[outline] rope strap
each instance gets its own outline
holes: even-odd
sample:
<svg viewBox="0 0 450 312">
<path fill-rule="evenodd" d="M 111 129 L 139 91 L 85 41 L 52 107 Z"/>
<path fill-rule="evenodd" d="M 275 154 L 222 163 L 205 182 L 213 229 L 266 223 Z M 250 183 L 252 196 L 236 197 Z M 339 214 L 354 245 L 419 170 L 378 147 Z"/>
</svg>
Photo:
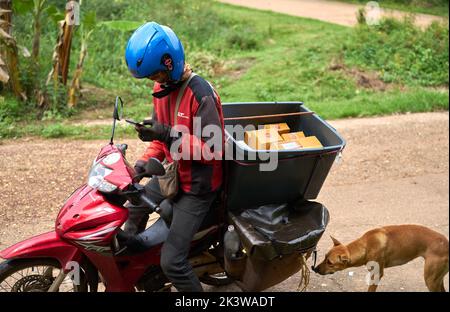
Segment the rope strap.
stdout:
<svg viewBox="0 0 450 312">
<path fill-rule="evenodd" d="M 301 257 L 300 261 L 301 261 L 300 277 L 300 281 L 297 290 L 299 292 L 304 292 L 309 284 L 310 278 L 310 271 L 307 264 L 307 260 L 305 254 L 302 254 Z"/>
</svg>

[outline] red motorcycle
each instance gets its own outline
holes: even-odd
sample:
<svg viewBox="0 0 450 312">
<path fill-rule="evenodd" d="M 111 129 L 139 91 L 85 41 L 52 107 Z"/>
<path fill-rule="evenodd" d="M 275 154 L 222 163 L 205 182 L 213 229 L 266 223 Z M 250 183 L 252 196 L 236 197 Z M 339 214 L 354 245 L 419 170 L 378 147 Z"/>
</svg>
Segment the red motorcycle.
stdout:
<svg viewBox="0 0 450 312">
<path fill-rule="evenodd" d="M 328 211 L 322 204 L 305 200 L 316 198 L 337 154 L 344 148 L 345 142 L 333 128 L 299 102 L 280 103 L 233 103 L 222 105 L 229 124 L 244 123 L 242 115 L 249 115 L 247 123 L 255 122 L 254 114 L 263 112 L 268 115 L 261 122 L 278 122 L 286 120 L 294 131 L 306 130 L 319 136 L 324 148 L 275 152 L 279 160 L 277 171 L 258 171 L 259 160 L 239 160 L 225 161 L 225 191 L 215 201 L 191 244 L 189 260 L 200 281 L 206 284 L 218 286 L 235 282 L 244 291 L 261 291 L 279 283 L 301 270 L 306 277 L 306 260 L 313 252 L 329 221 Z M 118 96 L 114 108 L 112 134 L 109 144 L 103 147 L 94 161 L 86 184 L 77 189 L 66 201 L 56 219 L 55 230 L 23 241 L 0 252 L 0 257 L 6 260 L 0 266 L 0 291 L 17 292 L 97 291 L 101 281 L 106 291 L 170 291 L 171 285 L 160 267 L 160 252 L 169 230 L 172 213 L 172 203 L 168 198 L 158 205 L 152 201 L 139 181 L 144 177 L 160 176 L 166 172 L 163 166 L 156 158 L 148 160 L 144 173 L 137 175 L 125 157 L 127 144 L 113 145 L 116 121 L 121 119 L 123 104 Z M 160 218 L 144 231 L 136 235 L 130 235 L 120 229 L 128 219 L 129 209 L 142 209 L 149 213 L 160 213 Z M 246 155 L 255 151 L 240 149 L 237 136 L 226 131 L 226 141 Z"/>
<path fill-rule="evenodd" d="M 117 98 L 115 107 L 112 137 L 110 143 L 102 148 L 92 165 L 87 183 L 76 190 L 67 200 L 58 214 L 55 225 L 55 230 L 23 241 L 0 252 L 0 257 L 7 260 L 0 265 L 0 291 L 26 292 L 79 291 L 97 291 L 100 277 L 107 291 L 161 291 L 170 289 L 170 284 L 160 268 L 160 249 L 168 234 L 171 211 L 170 201 L 166 200 L 159 205 L 155 204 L 147 195 L 143 186 L 136 182 L 145 177 L 165 174 L 164 166 L 156 159 L 151 159 L 147 164 L 145 173 L 136 176 L 133 168 L 125 158 L 127 144 L 113 145 L 115 124 L 119 117 L 122 105 Z M 222 285 L 230 282 L 217 258 L 217 249 L 220 233 L 215 214 L 217 210 L 213 206 L 192 242 L 190 260 L 195 272 L 205 284 Z M 127 200 L 133 209 L 145 209 L 149 213 L 160 212 L 166 218 L 160 218 L 145 231 L 133 237 L 129 237 L 121 228 L 128 218 Z"/>
</svg>

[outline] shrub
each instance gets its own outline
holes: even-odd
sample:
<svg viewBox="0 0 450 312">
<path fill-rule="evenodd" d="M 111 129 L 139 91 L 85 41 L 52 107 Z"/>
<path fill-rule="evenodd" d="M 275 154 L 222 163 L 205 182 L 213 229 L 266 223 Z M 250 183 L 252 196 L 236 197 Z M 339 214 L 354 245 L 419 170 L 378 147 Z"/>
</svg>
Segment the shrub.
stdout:
<svg viewBox="0 0 450 312">
<path fill-rule="evenodd" d="M 0 122 L 5 122 L 13 120 L 20 119 L 26 112 L 26 107 L 15 98 L 13 97 L 0 97 Z"/>
<path fill-rule="evenodd" d="M 76 127 L 70 126 L 65 125 L 57 123 L 58 124 L 51 124 L 42 129 L 42 136 L 46 138 L 58 138 L 62 137 L 69 136 L 79 135 L 82 131 Z"/>
<path fill-rule="evenodd" d="M 386 82 L 408 83 L 425 86 L 448 86 L 449 80 L 448 72 L 449 64 L 448 60 L 449 52 L 448 42 L 449 38 L 448 24 L 434 23 L 424 30 L 415 26 L 411 17 L 401 21 L 390 19 L 385 19 L 377 26 L 358 25 L 353 33 L 344 44 L 343 51 L 346 62 L 350 64 L 379 71 L 382 79 Z"/>
</svg>

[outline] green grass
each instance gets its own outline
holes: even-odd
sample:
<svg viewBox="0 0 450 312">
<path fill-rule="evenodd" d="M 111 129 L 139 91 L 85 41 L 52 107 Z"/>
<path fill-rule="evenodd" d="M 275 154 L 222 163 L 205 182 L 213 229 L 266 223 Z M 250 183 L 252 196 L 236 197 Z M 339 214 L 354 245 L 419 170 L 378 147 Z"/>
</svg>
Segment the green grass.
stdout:
<svg viewBox="0 0 450 312">
<path fill-rule="evenodd" d="M 90 126 L 72 125 L 66 122 L 36 123 L 30 123 L 26 124 L 22 122 L 4 123 L 0 122 L 0 139 L 14 139 L 26 136 L 36 137 L 40 137 L 48 139 L 65 138 L 69 138 L 81 140 L 104 139 L 109 139 L 111 135 L 111 126 Z M 133 127 L 126 125 L 117 125 L 115 137 L 118 138 L 136 138 L 136 133 Z"/>
<path fill-rule="evenodd" d="M 365 117 L 381 115 L 388 115 L 396 113 L 412 113 L 449 110 L 449 103 L 448 92 L 444 92 L 438 93 L 424 89 L 417 90 L 406 92 L 399 90 L 388 92 L 382 95 L 374 96 L 371 94 L 361 94 L 349 100 L 329 101 L 310 105 L 310 108 L 326 119 L 334 119 L 350 117 Z"/>
<path fill-rule="evenodd" d="M 448 25 L 433 23 L 424 31 L 415 27 L 412 20 L 398 21 L 390 19 L 381 22 L 379 26 L 373 27 L 362 25 L 356 28 L 355 32 L 344 45 L 342 53 L 347 65 L 364 69 L 378 71 L 382 80 L 389 83 L 399 83 L 411 86 L 419 85 L 424 86 L 448 86 L 449 76 L 448 70 L 449 66 L 449 47 L 448 43 L 449 33 Z"/>
<path fill-rule="evenodd" d="M 212 2 L 209 7 L 201 6 L 202 1 L 169 1 L 159 4 L 152 2 L 100 0 L 88 3 L 88 9 L 96 9 L 98 18 L 137 21 L 154 20 L 171 25 L 183 41 L 188 61 L 196 71 L 207 78 L 215 85 L 223 102 L 254 101 L 301 101 L 327 119 L 348 117 L 382 115 L 403 112 L 418 112 L 448 109 L 448 25 L 433 25 L 426 30 L 417 29 L 408 21 L 402 22 L 386 21 L 377 27 L 362 26 L 351 28 L 274 13 L 241 8 Z M 110 127 L 72 126 L 82 117 L 110 116 L 115 95 L 120 95 L 125 103 L 125 116 L 138 120 L 151 115 L 151 84 L 150 80 L 135 80 L 127 71 L 123 56 L 126 42 L 131 33 L 114 31 L 102 28 L 94 33 L 89 43 L 83 78 L 84 86 L 92 90 L 84 95 L 79 107 L 73 110 L 55 108 L 38 117 L 44 121 L 32 122 L 37 114 L 30 103 L 22 107 L 8 95 L 0 101 L 0 138 L 33 135 L 45 137 L 105 138 L 109 136 Z M 387 92 L 361 85 L 353 74 L 354 69 L 375 78 L 377 82 L 385 85 Z M 43 57 L 49 57 L 50 46 L 54 39 L 51 26 L 47 25 L 43 43 Z M 17 29 L 26 34 L 25 19 Z M 74 47 L 72 61 L 76 61 L 77 49 Z M 134 135 L 133 131 L 127 128 L 126 135 Z M 100 10 L 107 2 L 109 10 Z M 338 70 L 330 69 L 335 64 L 340 65 Z M 26 45 L 25 35 L 19 41 Z M 177 18 L 173 19 L 173 11 L 177 11 Z M 100 108 L 100 113 L 94 112 L 94 108 Z"/>
<path fill-rule="evenodd" d="M 419 89 L 413 91 L 405 92 L 401 90 L 394 90 L 384 93 L 382 97 L 367 93 L 361 93 L 349 100 L 330 100 L 317 103 L 313 103 L 306 105 L 324 119 L 334 119 L 354 117 L 367 117 L 381 115 L 388 115 L 398 113 L 411 113 L 448 110 L 449 106 L 449 101 L 448 92 L 438 92 L 425 89 Z M 21 122 L 5 123 L 0 122 L 0 139 L 10 138 L 18 138 L 24 136 L 37 136 L 45 138 L 59 138 L 68 137 L 74 139 L 88 140 L 91 139 L 108 139 L 111 134 L 111 125 L 99 126 L 75 126 L 67 122 L 57 122 L 25 123 Z M 136 134 L 134 128 L 126 124 L 117 125 L 116 138 L 136 138 Z"/>
<path fill-rule="evenodd" d="M 378 2 L 381 8 L 401 10 L 402 11 L 414 13 L 421 13 L 447 17 L 449 16 L 449 2 L 446 0 L 380 0 Z M 342 2 L 354 3 L 364 5 L 370 1 L 364 0 L 338 0 Z"/>
</svg>

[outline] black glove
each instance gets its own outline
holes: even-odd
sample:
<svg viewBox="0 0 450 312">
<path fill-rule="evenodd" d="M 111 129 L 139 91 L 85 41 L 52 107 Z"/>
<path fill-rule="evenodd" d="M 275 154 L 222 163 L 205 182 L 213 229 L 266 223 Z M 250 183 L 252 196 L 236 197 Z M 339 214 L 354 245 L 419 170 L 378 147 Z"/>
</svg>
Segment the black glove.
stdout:
<svg viewBox="0 0 450 312">
<path fill-rule="evenodd" d="M 146 161 L 142 160 L 138 160 L 138 162 L 137 160 L 134 166 L 134 169 L 136 173 L 136 175 L 137 175 L 141 174 L 145 172 L 145 169 Z"/>
<path fill-rule="evenodd" d="M 162 124 L 156 121 L 150 120 L 146 120 L 142 123 L 146 126 L 135 126 L 135 129 L 138 133 L 140 139 L 145 142 L 156 140 L 170 144 L 171 140 L 170 134 L 171 132 L 171 127 L 168 125 Z M 151 127 L 145 127 L 149 125 Z"/>
</svg>

